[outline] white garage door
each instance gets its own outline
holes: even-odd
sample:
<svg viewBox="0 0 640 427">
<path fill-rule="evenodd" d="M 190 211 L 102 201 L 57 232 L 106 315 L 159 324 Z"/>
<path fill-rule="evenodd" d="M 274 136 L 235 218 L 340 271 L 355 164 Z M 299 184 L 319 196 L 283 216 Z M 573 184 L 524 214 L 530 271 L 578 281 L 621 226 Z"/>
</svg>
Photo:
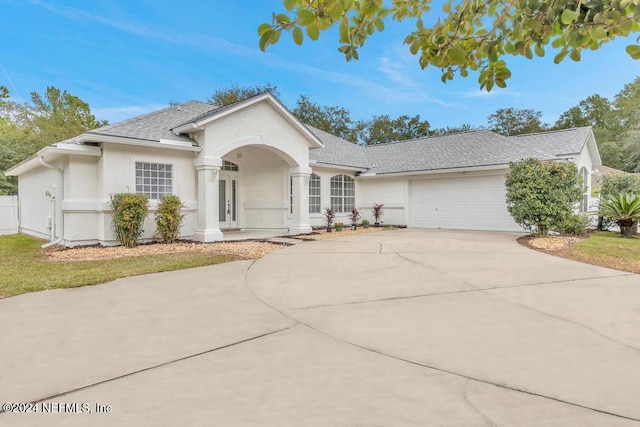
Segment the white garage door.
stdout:
<svg viewBox="0 0 640 427">
<path fill-rule="evenodd" d="M 410 200 L 410 222 L 412 227 L 452 229 L 475 230 L 511 231 L 518 231 L 522 230 L 513 220 L 507 210 L 505 198 L 504 175 L 480 175 L 466 174 L 460 177 L 420 179 L 411 181 Z"/>
</svg>

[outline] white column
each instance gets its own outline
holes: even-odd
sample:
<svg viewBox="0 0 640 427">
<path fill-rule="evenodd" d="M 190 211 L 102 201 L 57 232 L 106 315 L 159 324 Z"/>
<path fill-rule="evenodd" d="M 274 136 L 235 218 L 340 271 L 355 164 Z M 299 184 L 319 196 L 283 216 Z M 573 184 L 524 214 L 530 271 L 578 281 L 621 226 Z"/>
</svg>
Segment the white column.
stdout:
<svg viewBox="0 0 640 427">
<path fill-rule="evenodd" d="M 194 163 L 197 174 L 198 202 L 198 227 L 195 232 L 194 240 L 204 242 L 211 242 L 223 240 L 223 234 L 219 227 L 219 174 L 222 164 L 222 160 L 217 158 L 209 158 L 205 157 L 197 159 Z"/>
<path fill-rule="evenodd" d="M 309 223 L 309 201 L 308 196 L 309 192 L 308 187 L 309 180 L 312 170 L 308 167 L 296 167 L 290 169 L 290 173 L 293 183 L 293 217 L 292 224 L 289 231 L 290 234 L 302 234 L 311 233 L 312 229 Z"/>
</svg>

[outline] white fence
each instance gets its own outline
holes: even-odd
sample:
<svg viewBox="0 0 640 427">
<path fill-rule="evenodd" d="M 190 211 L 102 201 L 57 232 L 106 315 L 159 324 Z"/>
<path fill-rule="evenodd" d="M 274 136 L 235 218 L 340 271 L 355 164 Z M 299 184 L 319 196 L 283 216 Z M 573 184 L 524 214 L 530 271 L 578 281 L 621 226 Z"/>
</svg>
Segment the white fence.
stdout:
<svg viewBox="0 0 640 427">
<path fill-rule="evenodd" d="M 0 196 L 0 235 L 13 234 L 18 233 L 18 203 L 17 196 Z"/>
</svg>

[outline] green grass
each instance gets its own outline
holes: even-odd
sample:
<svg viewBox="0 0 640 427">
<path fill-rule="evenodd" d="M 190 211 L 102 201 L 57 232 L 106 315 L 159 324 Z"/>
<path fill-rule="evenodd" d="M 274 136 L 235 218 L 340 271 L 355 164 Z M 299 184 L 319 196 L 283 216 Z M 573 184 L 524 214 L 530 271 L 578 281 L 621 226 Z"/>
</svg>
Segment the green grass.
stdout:
<svg viewBox="0 0 640 427">
<path fill-rule="evenodd" d="M 640 273 L 640 237 L 636 237 L 629 239 L 620 237 L 620 233 L 608 232 L 594 232 L 585 240 L 574 245 L 570 251 L 572 255 L 580 260 L 594 264 L 622 270 Z"/>
<path fill-rule="evenodd" d="M 622 238 L 619 233 L 609 232 L 594 232 L 585 240 L 575 245 L 574 248 L 578 249 L 582 252 L 593 256 L 606 255 L 633 261 L 640 262 L 640 237 L 635 237 L 630 239 Z"/>
<path fill-rule="evenodd" d="M 231 255 L 196 253 L 160 254 L 95 261 L 48 261 L 44 252 L 40 247 L 42 242 L 38 239 L 24 235 L 11 235 L 9 236 L 0 236 L 0 298 L 49 289 L 70 288 L 107 282 L 122 277 L 166 271 L 170 271 L 234 261 L 241 258 Z"/>
</svg>

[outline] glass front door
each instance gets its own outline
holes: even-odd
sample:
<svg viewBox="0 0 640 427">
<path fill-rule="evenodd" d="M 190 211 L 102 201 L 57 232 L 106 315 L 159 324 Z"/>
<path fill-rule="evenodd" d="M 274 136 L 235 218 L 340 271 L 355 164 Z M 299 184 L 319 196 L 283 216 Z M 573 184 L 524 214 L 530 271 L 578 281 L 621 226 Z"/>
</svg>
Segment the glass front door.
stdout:
<svg viewBox="0 0 640 427">
<path fill-rule="evenodd" d="M 219 225 L 221 229 L 232 229 L 238 227 L 237 200 L 238 186 L 236 177 L 221 175 L 219 182 Z"/>
</svg>

